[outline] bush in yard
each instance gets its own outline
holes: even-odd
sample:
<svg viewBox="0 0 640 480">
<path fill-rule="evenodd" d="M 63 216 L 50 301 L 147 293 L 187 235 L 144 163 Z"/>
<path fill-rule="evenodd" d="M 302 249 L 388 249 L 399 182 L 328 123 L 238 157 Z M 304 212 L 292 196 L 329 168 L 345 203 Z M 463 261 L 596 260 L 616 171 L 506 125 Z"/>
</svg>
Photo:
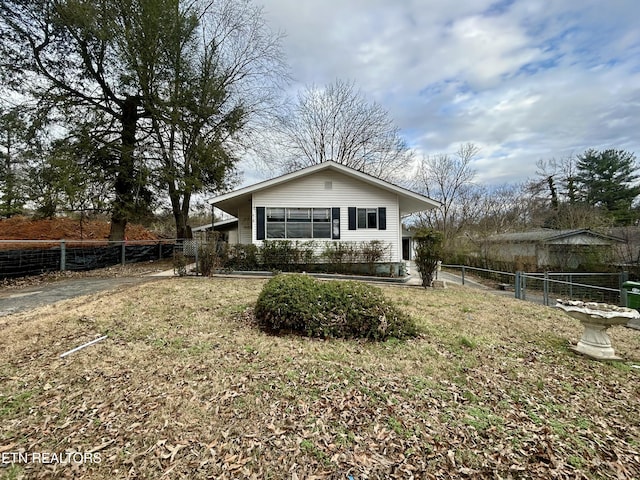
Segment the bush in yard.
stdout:
<svg viewBox="0 0 640 480">
<path fill-rule="evenodd" d="M 379 288 L 359 282 L 319 281 L 310 276 L 298 274 L 276 275 L 264 287 L 255 306 L 255 315 L 261 326 L 277 331 L 282 330 L 294 331 L 311 337 L 334 338 L 363 338 L 373 340 L 384 340 L 392 337 L 402 339 L 417 335 L 417 329 L 412 319 L 397 308 L 385 297 Z"/>
<path fill-rule="evenodd" d="M 297 250 L 294 244 L 289 240 L 265 240 L 260 251 L 262 258 L 262 267 L 268 270 L 274 270 L 287 271 L 295 265 L 297 261 Z"/>
<path fill-rule="evenodd" d="M 199 272 L 204 276 L 209 276 L 222 268 L 224 264 L 226 252 L 226 243 L 218 240 L 216 235 L 212 240 L 198 246 L 198 264 Z"/>
<path fill-rule="evenodd" d="M 187 268 L 188 262 L 186 257 L 180 252 L 176 252 L 174 249 L 173 260 L 174 273 L 180 276 L 186 276 L 187 272 Z"/>
<path fill-rule="evenodd" d="M 259 268 L 258 255 L 259 248 L 253 244 L 244 245 L 240 244 L 228 247 L 228 253 L 225 262 L 225 267 L 232 269 L 243 270 L 254 270 Z"/>
<path fill-rule="evenodd" d="M 414 261 L 422 279 L 422 286 L 425 288 L 432 285 L 438 262 L 442 259 L 443 249 L 443 238 L 441 232 L 424 228 L 418 230 L 414 235 L 414 240 L 416 244 Z"/>
</svg>

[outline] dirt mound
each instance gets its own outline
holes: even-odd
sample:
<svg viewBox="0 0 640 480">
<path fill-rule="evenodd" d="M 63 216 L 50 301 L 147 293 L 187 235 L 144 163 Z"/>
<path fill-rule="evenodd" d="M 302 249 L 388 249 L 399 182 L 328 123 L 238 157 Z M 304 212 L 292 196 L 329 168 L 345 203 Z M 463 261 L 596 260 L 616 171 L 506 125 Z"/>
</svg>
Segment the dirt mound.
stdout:
<svg viewBox="0 0 640 480">
<path fill-rule="evenodd" d="M 91 220 L 84 220 L 81 224 L 79 220 L 65 217 L 36 220 L 22 216 L 17 216 L 7 219 L 0 220 L 0 240 L 104 240 L 108 239 L 110 228 L 110 222 Z M 158 240 L 158 236 L 140 225 L 128 224 L 125 232 L 127 240 Z"/>
</svg>

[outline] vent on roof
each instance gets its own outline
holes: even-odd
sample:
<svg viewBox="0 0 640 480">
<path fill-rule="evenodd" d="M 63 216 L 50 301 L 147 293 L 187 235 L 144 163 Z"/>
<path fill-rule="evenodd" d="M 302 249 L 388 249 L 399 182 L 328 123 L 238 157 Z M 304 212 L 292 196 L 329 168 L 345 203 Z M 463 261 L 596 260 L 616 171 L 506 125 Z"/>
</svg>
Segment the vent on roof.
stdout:
<svg viewBox="0 0 640 480">
<path fill-rule="evenodd" d="M 324 182 L 325 190 L 332 190 L 332 181 L 326 181 Z"/>
</svg>

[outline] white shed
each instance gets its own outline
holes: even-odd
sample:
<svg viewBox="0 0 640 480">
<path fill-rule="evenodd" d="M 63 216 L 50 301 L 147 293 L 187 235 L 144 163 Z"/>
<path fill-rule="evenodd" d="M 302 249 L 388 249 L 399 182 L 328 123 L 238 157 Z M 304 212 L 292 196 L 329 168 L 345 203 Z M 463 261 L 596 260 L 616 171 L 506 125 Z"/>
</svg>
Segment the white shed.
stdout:
<svg viewBox="0 0 640 480">
<path fill-rule="evenodd" d="M 537 229 L 532 231 L 493 235 L 484 242 L 484 254 L 486 258 L 501 261 L 512 262 L 524 268 L 551 268 L 574 269 L 582 265 L 605 261 L 611 256 L 613 244 L 624 243 L 623 239 L 585 229 L 560 230 L 546 229 Z"/>
</svg>

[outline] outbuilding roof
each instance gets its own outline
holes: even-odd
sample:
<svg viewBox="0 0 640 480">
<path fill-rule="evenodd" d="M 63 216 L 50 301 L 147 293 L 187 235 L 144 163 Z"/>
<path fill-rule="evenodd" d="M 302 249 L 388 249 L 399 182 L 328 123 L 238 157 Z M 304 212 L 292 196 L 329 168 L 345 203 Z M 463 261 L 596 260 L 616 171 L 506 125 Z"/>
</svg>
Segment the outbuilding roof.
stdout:
<svg viewBox="0 0 640 480">
<path fill-rule="evenodd" d="M 599 233 L 588 229 L 576 229 L 564 230 L 542 229 L 528 231 L 495 235 L 488 237 L 488 241 L 495 243 L 548 243 L 575 236 L 584 235 L 595 237 L 611 242 L 624 243 L 624 239 L 617 237 Z"/>
<path fill-rule="evenodd" d="M 228 218 L 230 219 L 221 220 L 212 224 L 211 223 L 192 228 L 192 232 L 205 231 L 211 229 L 211 228 L 216 229 L 236 225 L 237 227 L 238 219 L 236 218 Z"/>
</svg>

